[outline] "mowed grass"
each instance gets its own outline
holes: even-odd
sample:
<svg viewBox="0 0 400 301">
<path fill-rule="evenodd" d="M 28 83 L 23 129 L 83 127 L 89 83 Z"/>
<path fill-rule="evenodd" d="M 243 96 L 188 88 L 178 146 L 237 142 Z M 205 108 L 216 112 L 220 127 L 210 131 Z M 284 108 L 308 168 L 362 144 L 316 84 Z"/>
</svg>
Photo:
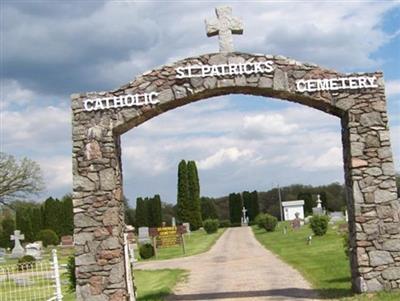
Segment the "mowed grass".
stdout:
<svg viewBox="0 0 400 301">
<path fill-rule="evenodd" d="M 165 297 L 171 293 L 173 288 L 178 282 L 183 281 L 187 277 L 187 272 L 183 270 L 175 269 L 165 269 L 163 270 L 152 270 L 154 271 L 136 270 L 134 271 L 135 283 L 138 289 L 138 296 L 137 301 L 161 301 Z"/>
<path fill-rule="evenodd" d="M 200 230 L 194 231 L 184 236 L 185 242 L 185 253 L 183 255 L 182 246 L 177 246 L 165 248 L 161 248 L 157 249 L 157 259 L 169 259 L 181 257 L 186 256 L 190 256 L 202 253 L 208 251 L 211 247 L 222 234 L 224 231 L 224 229 L 219 229 L 217 233 L 207 234 L 204 230 Z M 156 260 L 155 256 L 149 260 Z"/>
<path fill-rule="evenodd" d="M 330 227 L 326 235 L 321 237 L 313 236 L 311 245 L 307 245 L 307 237 L 313 233 L 308 226 L 304 226 L 300 229 L 295 231 L 289 230 L 287 234 L 283 234 L 283 224 L 279 224 L 276 231 L 271 233 L 257 227 L 253 225 L 253 230 L 256 237 L 260 242 L 263 245 L 299 271 L 313 286 L 323 298 L 328 299 L 332 298 L 344 301 L 396 301 L 400 300 L 400 292 L 383 292 L 376 294 L 369 294 L 355 295 L 351 290 L 351 283 L 349 262 L 344 252 L 342 236 L 338 233 L 336 228 Z"/>
</svg>

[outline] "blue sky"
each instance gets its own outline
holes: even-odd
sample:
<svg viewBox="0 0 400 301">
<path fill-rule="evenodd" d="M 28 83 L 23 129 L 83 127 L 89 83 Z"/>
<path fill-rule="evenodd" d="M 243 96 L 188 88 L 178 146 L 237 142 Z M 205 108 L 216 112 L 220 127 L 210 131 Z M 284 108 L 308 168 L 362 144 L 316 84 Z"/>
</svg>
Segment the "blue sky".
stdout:
<svg viewBox="0 0 400 301">
<path fill-rule="evenodd" d="M 283 55 L 305 62 L 311 62 L 343 72 L 383 70 L 385 77 L 389 117 L 396 170 L 400 170 L 400 9 L 400 1 L 294 1 L 210 2 L 98 1 L 3 1 L 1 5 L 1 151 L 20 157 L 28 157 L 40 163 L 46 182 L 46 190 L 38 199 L 51 195 L 59 197 L 71 190 L 71 124 L 69 95 L 78 92 L 111 90 L 128 82 L 145 71 L 186 57 L 218 51 L 218 38 L 206 38 L 203 19 L 214 18 L 214 6 L 229 3 L 233 8 L 233 13 L 244 21 L 244 35 L 234 37 L 235 50 L 244 52 Z M 164 201 L 175 202 L 177 165 L 181 159 L 196 160 L 201 181 L 202 195 L 219 196 L 235 191 L 250 190 L 265 190 L 277 184 L 323 184 L 335 181 L 344 182 L 339 119 L 300 105 L 278 100 L 240 95 L 230 95 L 197 102 L 163 114 L 128 132 L 122 136 L 123 150 L 124 191 L 129 200 L 159 193 Z"/>
</svg>

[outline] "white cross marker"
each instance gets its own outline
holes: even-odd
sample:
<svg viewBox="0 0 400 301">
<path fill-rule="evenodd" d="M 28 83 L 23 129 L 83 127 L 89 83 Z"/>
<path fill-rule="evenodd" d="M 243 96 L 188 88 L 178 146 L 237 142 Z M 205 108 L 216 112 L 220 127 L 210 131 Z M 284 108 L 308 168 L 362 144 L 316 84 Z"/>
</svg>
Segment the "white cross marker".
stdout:
<svg viewBox="0 0 400 301">
<path fill-rule="evenodd" d="M 15 230 L 13 235 L 10 236 L 10 239 L 15 241 L 15 247 L 21 247 L 20 240 L 24 240 L 24 234 L 21 234 L 20 230 Z"/>
<path fill-rule="evenodd" d="M 234 52 L 232 34 L 243 34 L 243 24 L 239 18 L 232 16 L 232 8 L 227 6 L 222 6 L 215 9 L 217 17 L 217 19 L 210 20 L 206 20 L 206 31 L 208 37 L 219 35 L 219 44 L 220 52 L 226 53 L 227 52 Z"/>
</svg>

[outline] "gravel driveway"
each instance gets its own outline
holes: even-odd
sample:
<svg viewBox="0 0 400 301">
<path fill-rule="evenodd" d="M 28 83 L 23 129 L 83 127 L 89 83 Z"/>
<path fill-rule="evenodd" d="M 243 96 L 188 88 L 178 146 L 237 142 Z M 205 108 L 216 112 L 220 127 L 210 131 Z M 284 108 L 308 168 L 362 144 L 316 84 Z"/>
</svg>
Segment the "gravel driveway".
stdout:
<svg viewBox="0 0 400 301">
<path fill-rule="evenodd" d="M 236 228 L 228 228 L 216 243 L 208 252 L 194 256 L 161 261 L 141 262 L 136 265 L 135 269 L 158 269 L 177 268 L 189 270 L 190 274 L 187 281 L 177 285 L 173 293 L 167 300 L 217 300 L 221 301 L 230 300 L 287 300 L 306 301 L 317 300 L 317 294 L 311 288 L 309 283 L 295 270 L 262 246 L 255 238 L 250 227 L 240 227 Z"/>
</svg>

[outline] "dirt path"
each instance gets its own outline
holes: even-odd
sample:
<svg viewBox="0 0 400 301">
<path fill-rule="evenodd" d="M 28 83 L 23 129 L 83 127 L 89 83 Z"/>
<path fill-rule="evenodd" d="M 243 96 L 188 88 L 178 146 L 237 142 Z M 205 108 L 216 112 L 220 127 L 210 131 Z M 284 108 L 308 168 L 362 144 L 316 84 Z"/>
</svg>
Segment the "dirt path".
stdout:
<svg viewBox="0 0 400 301">
<path fill-rule="evenodd" d="M 255 238 L 250 227 L 241 227 L 237 228 L 229 228 L 208 252 L 194 256 L 169 260 L 138 263 L 136 269 L 152 269 L 179 268 L 189 270 L 190 274 L 187 281 L 178 285 L 175 289 L 173 294 L 166 300 L 216 300 L 220 301 L 233 300 L 286 300 L 307 301 L 316 300 L 316 294 L 305 279 L 295 270 L 263 247 Z"/>
</svg>

